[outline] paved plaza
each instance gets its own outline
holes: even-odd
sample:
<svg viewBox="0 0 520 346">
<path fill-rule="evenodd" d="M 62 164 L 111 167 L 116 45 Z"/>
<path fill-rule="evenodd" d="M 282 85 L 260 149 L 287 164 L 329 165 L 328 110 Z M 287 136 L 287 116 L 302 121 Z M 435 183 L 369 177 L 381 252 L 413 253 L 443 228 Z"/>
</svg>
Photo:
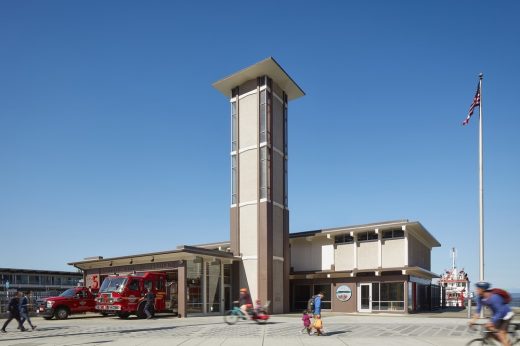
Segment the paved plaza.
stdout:
<svg viewBox="0 0 520 346">
<path fill-rule="evenodd" d="M 472 338 L 476 337 L 476 333 L 468 330 L 466 318 L 428 314 L 424 315 L 363 315 L 357 314 L 324 316 L 325 336 L 311 336 L 300 334 L 301 322 L 299 315 L 290 315 L 274 316 L 263 326 L 251 321 L 242 321 L 233 326 L 225 324 L 221 316 L 178 318 L 165 315 L 151 320 L 143 320 L 133 319 L 123 320 L 113 317 L 103 317 L 93 314 L 87 314 L 61 321 L 57 320 L 48 321 L 37 317 L 32 320 L 38 327 L 35 331 L 18 332 L 14 321 L 7 327 L 8 333 L 0 335 L 0 345 L 34 346 L 43 345 L 93 345 L 100 344 L 123 345 L 279 345 L 287 346 L 294 345 L 401 345 L 463 345 Z"/>
</svg>

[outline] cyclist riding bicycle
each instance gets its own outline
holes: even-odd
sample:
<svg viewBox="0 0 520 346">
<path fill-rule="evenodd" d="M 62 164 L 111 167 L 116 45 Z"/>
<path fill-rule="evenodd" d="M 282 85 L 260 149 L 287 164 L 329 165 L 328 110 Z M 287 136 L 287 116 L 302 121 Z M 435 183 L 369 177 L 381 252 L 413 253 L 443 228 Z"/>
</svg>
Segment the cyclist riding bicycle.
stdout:
<svg viewBox="0 0 520 346">
<path fill-rule="evenodd" d="M 510 342 L 507 333 L 509 323 L 514 315 L 502 296 L 493 292 L 490 288 L 491 284 L 487 282 L 478 282 L 474 285 L 476 286 L 477 300 L 477 308 L 475 313 L 469 323 L 473 325 L 479 317 L 483 306 L 487 306 L 491 309 L 492 315 L 489 321 L 485 325 L 486 329 L 492 332 L 494 332 L 493 337 L 499 341 L 505 346 L 510 346 Z"/>
<path fill-rule="evenodd" d="M 249 316 L 248 312 L 252 307 L 252 301 L 251 297 L 248 292 L 247 288 L 241 288 L 240 290 L 240 294 L 239 298 L 238 303 L 242 312 L 243 312 L 245 316 Z"/>
</svg>

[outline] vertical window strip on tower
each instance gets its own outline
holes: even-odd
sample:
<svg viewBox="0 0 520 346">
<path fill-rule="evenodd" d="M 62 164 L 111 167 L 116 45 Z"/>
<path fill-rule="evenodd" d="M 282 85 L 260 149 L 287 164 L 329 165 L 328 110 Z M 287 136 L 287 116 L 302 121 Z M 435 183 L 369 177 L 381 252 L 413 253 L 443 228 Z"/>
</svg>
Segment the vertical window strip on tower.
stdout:
<svg viewBox="0 0 520 346">
<path fill-rule="evenodd" d="M 233 154 L 235 155 L 232 155 L 232 170 L 231 195 L 232 193 L 231 204 L 233 204 L 233 205 L 238 203 L 237 192 L 237 182 L 238 184 L 237 177 L 237 154 Z"/>
<path fill-rule="evenodd" d="M 284 144 L 284 156 L 283 160 L 284 170 L 284 206 L 288 208 L 288 106 L 287 95 L 283 92 L 283 102 L 284 132 L 284 136 L 283 140 Z"/>
<path fill-rule="evenodd" d="M 267 146 L 264 146 L 260 148 L 260 199 L 265 198 L 267 198 Z"/>
<path fill-rule="evenodd" d="M 231 204 L 233 205 L 238 203 L 238 159 L 237 155 L 238 149 L 238 104 L 237 105 L 238 100 L 239 88 L 237 87 L 232 90 L 232 97 L 236 99 L 231 103 L 232 123 L 232 154 L 231 161 L 232 170 L 231 193 Z"/>
<path fill-rule="evenodd" d="M 267 141 L 266 128 L 267 130 L 267 102 L 266 97 L 267 93 L 266 89 L 260 91 L 260 143 L 263 143 Z"/>
<path fill-rule="evenodd" d="M 236 101 L 232 101 L 231 104 L 232 130 L 231 128 L 232 136 L 232 144 L 231 148 L 232 152 L 237 151 L 238 127 L 237 109 L 237 105 Z"/>
</svg>

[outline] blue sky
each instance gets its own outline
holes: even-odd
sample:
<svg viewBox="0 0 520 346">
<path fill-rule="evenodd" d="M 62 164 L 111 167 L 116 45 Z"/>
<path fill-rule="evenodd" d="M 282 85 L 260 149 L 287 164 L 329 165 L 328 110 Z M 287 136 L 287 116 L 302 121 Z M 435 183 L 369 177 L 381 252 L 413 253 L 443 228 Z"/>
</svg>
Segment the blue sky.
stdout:
<svg viewBox="0 0 520 346">
<path fill-rule="evenodd" d="M 211 86 L 213 82 L 272 55 L 308 95 L 289 105 L 289 181 L 290 231 L 295 232 L 400 219 L 419 220 L 443 245 L 432 252 L 432 270 L 439 273 L 450 266 L 450 247 L 457 247 L 459 267 L 465 267 L 474 282 L 478 277 L 478 116 L 474 116 L 467 127 L 461 126 L 473 97 L 480 72 L 485 73 L 483 90 L 485 173 L 486 278 L 497 286 L 520 289 L 519 272 L 520 211 L 518 205 L 520 144 L 518 94 L 520 50 L 519 2 L 427 1 L 267 1 L 263 2 L 221 1 L 1 1 L 0 6 L 0 234 L 0 267 L 73 270 L 65 263 L 96 255 L 108 257 L 172 249 L 179 245 L 229 240 L 230 168 L 230 112 L 228 100 Z"/>
</svg>

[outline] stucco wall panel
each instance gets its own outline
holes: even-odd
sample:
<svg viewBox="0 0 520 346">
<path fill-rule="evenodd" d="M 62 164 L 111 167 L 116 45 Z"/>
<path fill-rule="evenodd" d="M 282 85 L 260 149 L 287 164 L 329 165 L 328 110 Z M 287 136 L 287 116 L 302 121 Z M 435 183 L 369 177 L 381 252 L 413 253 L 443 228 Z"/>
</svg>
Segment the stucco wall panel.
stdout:
<svg viewBox="0 0 520 346">
<path fill-rule="evenodd" d="M 319 239 L 313 239 L 313 241 L 307 241 L 305 238 L 291 239 L 291 265 L 295 271 L 303 271 L 322 270 L 323 266 L 323 256 L 324 251 L 323 247 L 325 247 L 326 258 L 330 258 L 326 256 L 332 256 L 332 262 L 333 260 L 333 251 L 329 253 L 330 246 L 333 246 L 333 240 L 325 238 Z"/>
<path fill-rule="evenodd" d="M 378 267 L 378 241 L 369 241 L 367 242 L 362 242 L 358 243 L 357 256 L 358 254 L 358 269 L 373 269 Z"/>
<path fill-rule="evenodd" d="M 405 264 L 405 243 L 404 239 L 387 239 L 382 241 L 382 268 L 390 268 L 403 267 Z"/>
<path fill-rule="evenodd" d="M 411 266 L 418 266 L 427 270 L 431 270 L 430 255 L 430 249 L 417 239 L 413 234 L 408 234 L 408 242 L 409 264 Z"/>
<path fill-rule="evenodd" d="M 257 204 L 240 207 L 240 227 L 241 233 L 239 241 L 240 241 L 240 250 L 243 256 L 257 256 L 258 248 L 257 221 Z"/>
<path fill-rule="evenodd" d="M 239 100 L 239 117 L 240 149 L 251 146 L 256 145 L 257 141 L 258 131 L 258 96 L 256 92 L 243 98 Z"/>
<path fill-rule="evenodd" d="M 258 187 L 257 180 L 258 171 L 257 150 L 255 149 L 244 152 L 240 154 L 240 170 L 239 172 L 240 176 L 239 181 L 240 187 L 240 199 L 239 203 L 248 202 L 257 200 L 258 192 L 257 185 Z"/>
<path fill-rule="evenodd" d="M 337 244 L 334 255 L 335 259 L 335 270 L 337 271 L 350 270 L 354 269 L 355 262 L 354 257 L 355 244 Z"/>
</svg>

